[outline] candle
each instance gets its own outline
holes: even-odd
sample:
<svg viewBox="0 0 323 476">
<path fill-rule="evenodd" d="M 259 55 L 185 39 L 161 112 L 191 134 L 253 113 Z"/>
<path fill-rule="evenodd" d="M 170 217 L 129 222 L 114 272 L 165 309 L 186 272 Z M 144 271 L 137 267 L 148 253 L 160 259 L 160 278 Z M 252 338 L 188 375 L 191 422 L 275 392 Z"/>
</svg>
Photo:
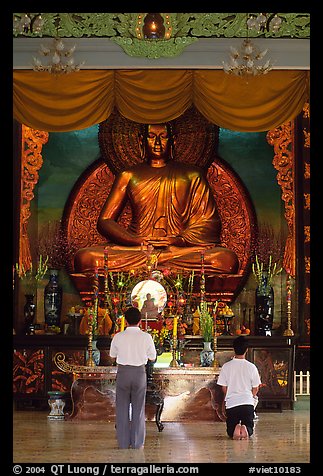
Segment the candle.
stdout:
<svg viewBox="0 0 323 476">
<path fill-rule="evenodd" d="M 121 318 L 120 332 L 124 331 L 125 325 L 125 318 L 123 315 Z"/>
<path fill-rule="evenodd" d="M 174 317 L 173 322 L 173 339 L 176 339 L 177 337 L 177 322 L 178 318 L 176 317 Z"/>
</svg>

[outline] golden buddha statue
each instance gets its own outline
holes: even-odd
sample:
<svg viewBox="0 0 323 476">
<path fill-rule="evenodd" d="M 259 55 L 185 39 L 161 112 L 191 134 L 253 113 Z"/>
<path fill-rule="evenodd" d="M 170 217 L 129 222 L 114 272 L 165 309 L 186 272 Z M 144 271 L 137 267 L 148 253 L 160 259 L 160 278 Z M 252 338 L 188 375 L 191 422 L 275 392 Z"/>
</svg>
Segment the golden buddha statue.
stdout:
<svg viewBox="0 0 323 476">
<path fill-rule="evenodd" d="M 81 249 L 75 254 L 74 264 L 76 273 L 92 272 L 98 261 L 103 262 L 104 248 L 108 249 L 108 265 L 109 271 L 129 270 L 144 266 L 147 261 L 147 249 L 153 249 L 158 258 L 158 266 L 169 267 L 178 269 L 199 270 L 201 266 L 201 254 L 203 250 L 205 271 L 212 274 L 236 274 L 240 265 L 237 255 L 230 249 L 220 246 L 221 222 L 214 197 L 206 178 L 205 173 L 200 167 L 177 162 L 173 160 L 175 142 L 170 123 L 145 125 L 140 137 L 140 148 L 143 162 L 117 174 L 110 192 L 98 218 L 97 227 L 100 234 L 107 240 L 106 244 Z M 127 229 L 117 222 L 128 200 L 130 205 L 132 214 L 131 223 Z"/>
</svg>

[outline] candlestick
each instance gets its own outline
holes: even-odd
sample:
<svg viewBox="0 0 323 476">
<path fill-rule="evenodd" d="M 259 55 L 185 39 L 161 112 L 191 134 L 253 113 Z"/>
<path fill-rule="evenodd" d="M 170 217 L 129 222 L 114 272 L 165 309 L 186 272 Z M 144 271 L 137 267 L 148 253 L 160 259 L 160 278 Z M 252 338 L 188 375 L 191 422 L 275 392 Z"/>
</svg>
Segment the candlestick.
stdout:
<svg viewBox="0 0 323 476">
<path fill-rule="evenodd" d="M 204 250 L 201 250 L 200 255 L 201 253 L 201 270 L 200 289 L 200 300 L 202 303 L 205 299 L 205 279 L 204 260 Z"/>
<path fill-rule="evenodd" d="M 86 363 L 87 366 L 94 367 L 95 365 L 95 363 L 93 359 L 93 350 L 92 345 L 93 333 L 93 329 L 92 322 L 89 326 L 88 345 L 88 353 L 89 355 L 87 360 Z"/>
<path fill-rule="evenodd" d="M 282 335 L 287 336 L 294 336 L 294 332 L 291 328 L 291 306 L 292 288 L 291 277 L 288 273 L 288 275 L 286 283 L 286 290 L 287 310 L 287 327 Z"/>
<path fill-rule="evenodd" d="M 177 346 L 177 333 L 174 337 L 174 333 L 173 332 L 172 347 L 172 359 L 169 365 L 171 367 L 179 367 L 179 365 L 176 358 Z M 173 329 L 174 331 L 174 326 Z"/>
<path fill-rule="evenodd" d="M 98 266 L 96 266 L 94 272 L 93 288 L 94 298 L 94 312 L 95 320 L 97 323 L 98 314 L 98 310 L 99 290 L 99 283 Z M 95 262 L 98 264 L 98 261 Z"/>
<path fill-rule="evenodd" d="M 213 349 L 214 355 L 213 366 L 214 368 L 218 368 L 219 366 L 219 364 L 216 358 L 217 346 L 217 334 L 216 315 L 216 311 L 214 314 L 214 327 L 213 344 Z"/>
<path fill-rule="evenodd" d="M 108 293 L 109 293 L 108 278 L 108 251 L 106 247 L 104 250 L 104 296 L 105 296 L 104 300 L 105 308 L 107 309 L 109 304 Z"/>
<path fill-rule="evenodd" d="M 173 339 L 177 339 L 177 324 L 178 318 L 175 316 L 173 319 Z"/>
<path fill-rule="evenodd" d="M 125 325 L 125 318 L 123 315 L 121 318 L 120 332 L 124 331 Z"/>
</svg>

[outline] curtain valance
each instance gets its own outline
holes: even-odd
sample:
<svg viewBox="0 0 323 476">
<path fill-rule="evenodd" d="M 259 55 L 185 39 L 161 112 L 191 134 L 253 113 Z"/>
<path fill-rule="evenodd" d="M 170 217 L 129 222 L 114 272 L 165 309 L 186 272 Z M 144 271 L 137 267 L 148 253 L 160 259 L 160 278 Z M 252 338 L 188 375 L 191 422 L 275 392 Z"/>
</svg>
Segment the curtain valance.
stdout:
<svg viewBox="0 0 323 476">
<path fill-rule="evenodd" d="M 153 69 L 151 70 L 83 70 L 76 73 L 56 77 L 46 72 L 41 73 L 27 70 L 16 70 L 13 74 L 13 113 L 16 120 L 35 129 L 49 131 L 67 131 L 83 129 L 99 123 L 107 119 L 115 106 L 127 118 L 133 121 L 143 123 L 168 121 L 178 117 L 193 104 L 207 119 L 221 127 L 242 132 L 266 131 L 295 118 L 300 112 L 309 95 L 309 71 L 276 70 L 260 76 L 245 79 L 229 75 L 219 70 L 191 70 Z"/>
</svg>

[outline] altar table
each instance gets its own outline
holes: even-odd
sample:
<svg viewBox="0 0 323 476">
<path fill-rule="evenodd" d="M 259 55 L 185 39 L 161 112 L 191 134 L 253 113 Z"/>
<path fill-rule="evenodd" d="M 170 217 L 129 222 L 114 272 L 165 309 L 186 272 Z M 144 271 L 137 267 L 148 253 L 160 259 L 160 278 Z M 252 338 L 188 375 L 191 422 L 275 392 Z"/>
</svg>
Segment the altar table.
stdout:
<svg viewBox="0 0 323 476">
<path fill-rule="evenodd" d="M 151 420 L 155 419 L 158 430 L 162 431 L 164 424 L 159 420 L 168 421 L 225 421 L 225 415 L 222 390 L 216 383 L 219 371 L 212 368 L 197 367 L 187 368 L 175 368 L 154 369 L 151 379 L 148 375 L 146 401 L 146 419 Z M 79 420 L 98 420 L 115 421 L 115 381 L 117 369 L 114 365 L 110 367 L 85 367 L 75 372 L 71 390 L 72 412 L 65 418 Z"/>
</svg>

